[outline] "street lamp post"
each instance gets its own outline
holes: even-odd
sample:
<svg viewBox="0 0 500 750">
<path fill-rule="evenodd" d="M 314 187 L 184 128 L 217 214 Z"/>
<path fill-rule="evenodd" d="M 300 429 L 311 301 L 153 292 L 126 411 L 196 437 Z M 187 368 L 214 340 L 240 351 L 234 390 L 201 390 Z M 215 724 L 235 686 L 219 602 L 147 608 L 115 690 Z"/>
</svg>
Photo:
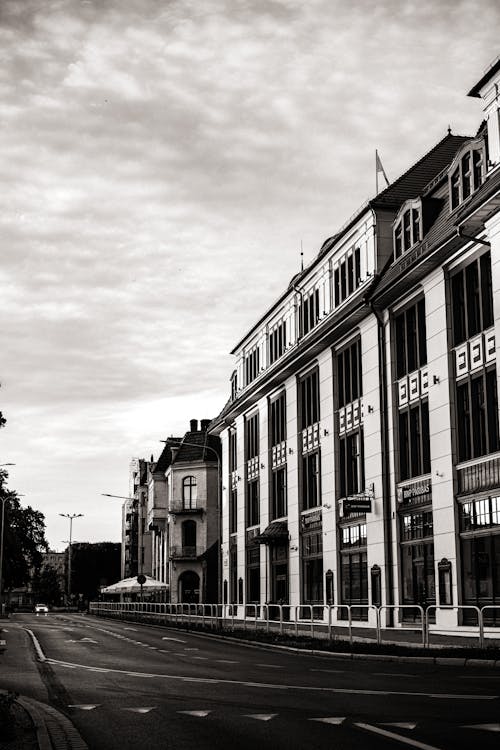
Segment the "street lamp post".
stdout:
<svg viewBox="0 0 500 750">
<path fill-rule="evenodd" d="M 68 572 L 67 591 L 68 603 L 71 604 L 71 556 L 72 534 L 72 523 L 75 518 L 83 517 L 83 514 L 70 514 L 60 513 L 60 517 L 65 517 L 69 519 L 70 523 L 69 543 L 68 548 Z"/>
<path fill-rule="evenodd" d="M 222 545 L 221 524 L 221 512 L 222 500 L 221 496 L 222 490 L 222 480 L 221 461 L 218 452 L 211 446 L 188 442 L 184 440 L 179 441 L 178 443 L 171 440 L 163 440 L 159 441 L 175 447 L 180 447 L 183 445 L 205 449 L 213 453 L 217 460 L 218 484 L 217 491 L 217 513 L 218 535 L 218 582 L 218 603 L 222 603 L 221 598 L 222 563 L 221 546 Z"/>
</svg>

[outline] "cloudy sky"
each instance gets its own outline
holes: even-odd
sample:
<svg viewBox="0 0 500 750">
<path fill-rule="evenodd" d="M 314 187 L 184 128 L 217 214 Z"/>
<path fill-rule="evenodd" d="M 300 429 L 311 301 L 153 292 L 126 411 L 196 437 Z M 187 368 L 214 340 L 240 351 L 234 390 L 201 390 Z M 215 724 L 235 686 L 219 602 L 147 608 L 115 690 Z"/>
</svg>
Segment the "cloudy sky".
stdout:
<svg viewBox="0 0 500 750">
<path fill-rule="evenodd" d="M 1 297 L 0 407 L 9 421 L 0 434 L 0 463 L 14 462 L 8 483 L 45 514 L 51 547 L 63 550 L 69 524 L 58 513 L 84 513 L 73 526 L 75 541 L 120 540 L 120 502 L 101 498 L 100 492 L 128 495 L 128 467 L 131 456 L 157 457 L 164 436 L 184 433 L 190 418 L 213 418 L 226 402 L 232 363 L 229 351 L 299 269 L 301 242 L 306 263 L 355 209 L 375 192 L 374 152 L 377 147 L 390 180 L 396 177 L 445 135 L 448 124 L 459 134 L 475 134 L 481 119 L 480 102 L 465 95 L 497 53 L 500 6 L 493 0 L 378 0 L 45 0 L 0 0 Z"/>
</svg>

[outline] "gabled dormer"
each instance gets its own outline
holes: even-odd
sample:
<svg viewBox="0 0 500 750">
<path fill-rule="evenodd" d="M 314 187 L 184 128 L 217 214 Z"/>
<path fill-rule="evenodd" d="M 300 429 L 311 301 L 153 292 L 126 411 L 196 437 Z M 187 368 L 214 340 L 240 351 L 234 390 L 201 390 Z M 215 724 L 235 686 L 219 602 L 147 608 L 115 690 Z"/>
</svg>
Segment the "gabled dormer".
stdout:
<svg viewBox="0 0 500 750">
<path fill-rule="evenodd" d="M 394 222 L 393 229 L 394 257 L 396 259 L 413 247 L 418 242 L 422 239 L 422 202 L 420 198 L 415 198 L 404 203 L 398 213 Z"/>
<path fill-rule="evenodd" d="M 450 210 L 454 210 L 471 196 L 481 185 L 484 180 L 486 172 L 486 151 L 484 138 L 480 137 L 469 141 L 459 150 L 449 168 L 448 175 Z"/>
</svg>

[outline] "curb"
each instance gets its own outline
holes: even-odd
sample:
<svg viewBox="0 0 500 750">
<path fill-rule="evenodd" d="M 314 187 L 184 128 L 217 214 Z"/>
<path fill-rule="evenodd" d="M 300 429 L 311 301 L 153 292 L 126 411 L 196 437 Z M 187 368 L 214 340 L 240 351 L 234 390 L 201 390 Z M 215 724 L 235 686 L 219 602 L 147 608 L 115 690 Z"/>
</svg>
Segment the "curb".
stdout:
<svg viewBox="0 0 500 750">
<path fill-rule="evenodd" d="M 429 664 L 444 666 L 454 666 L 480 668 L 500 668 L 500 660 L 459 657 L 419 656 L 413 656 L 382 654 L 369 654 L 353 652 L 342 652 L 324 651 L 317 649 L 301 648 L 260 642 L 212 633 L 204 633 L 188 630 L 187 632 L 192 635 L 239 644 L 245 647 L 254 647 L 266 650 L 282 650 L 295 653 L 350 660 L 365 660 L 406 663 Z M 181 629 L 170 626 L 158 625 L 151 623 L 145 623 L 135 620 L 128 620 L 93 616 L 97 621 L 102 620 L 114 622 L 130 622 L 140 626 L 148 625 L 179 633 Z"/>
<path fill-rule="evenodd" d="M 34 725 L 36 731 L 39 750 L 88 750 L 88 746 L 83 739 L 76 728 L 66 716 L 52 707 L 30 698 L 23 697 L 17 699 L 19 704 L 27 711 Z"/>
</svg>

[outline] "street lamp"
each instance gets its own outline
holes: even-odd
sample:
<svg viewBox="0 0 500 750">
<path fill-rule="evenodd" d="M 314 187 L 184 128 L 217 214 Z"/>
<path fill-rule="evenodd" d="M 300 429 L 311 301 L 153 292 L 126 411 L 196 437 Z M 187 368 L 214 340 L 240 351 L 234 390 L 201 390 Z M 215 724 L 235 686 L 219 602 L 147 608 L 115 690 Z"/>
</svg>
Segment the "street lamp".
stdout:
<svg viewBox="0 0 500 750">
<path fill-rule="evenodd" d="M 67 593 L 69 605 L 71 602 L 71 555 L 72 533 L 72 523 L 75 518 L 83 517 L 83 514 L 71 514 L 59 513 L 60 517 L 65 517 L 69 519 L 70 523 L 69 543 L 68 550 L 68 570 Z"/>
<path fill-rule="evenodd" d="M 212 447 L 208 445 L 201 445 L 183 440 L 174 443 L 171 438 L 168 440 L 160 440 L 160 442 L 176 447 L 180 447 L 183 445 L 204 449 L 210 451 L 216 456 L 217 462 L 218 480 L 217 503 L 218 539 L 218 596 L 218 602 L 221 603 L 222 558 L 221 553 L 222 546 L 221 523 L 221 510 L 222 500 L 221 496 L 222 490 L 222 480 L 221 461 L 218 452 Z"/>
</svg>

